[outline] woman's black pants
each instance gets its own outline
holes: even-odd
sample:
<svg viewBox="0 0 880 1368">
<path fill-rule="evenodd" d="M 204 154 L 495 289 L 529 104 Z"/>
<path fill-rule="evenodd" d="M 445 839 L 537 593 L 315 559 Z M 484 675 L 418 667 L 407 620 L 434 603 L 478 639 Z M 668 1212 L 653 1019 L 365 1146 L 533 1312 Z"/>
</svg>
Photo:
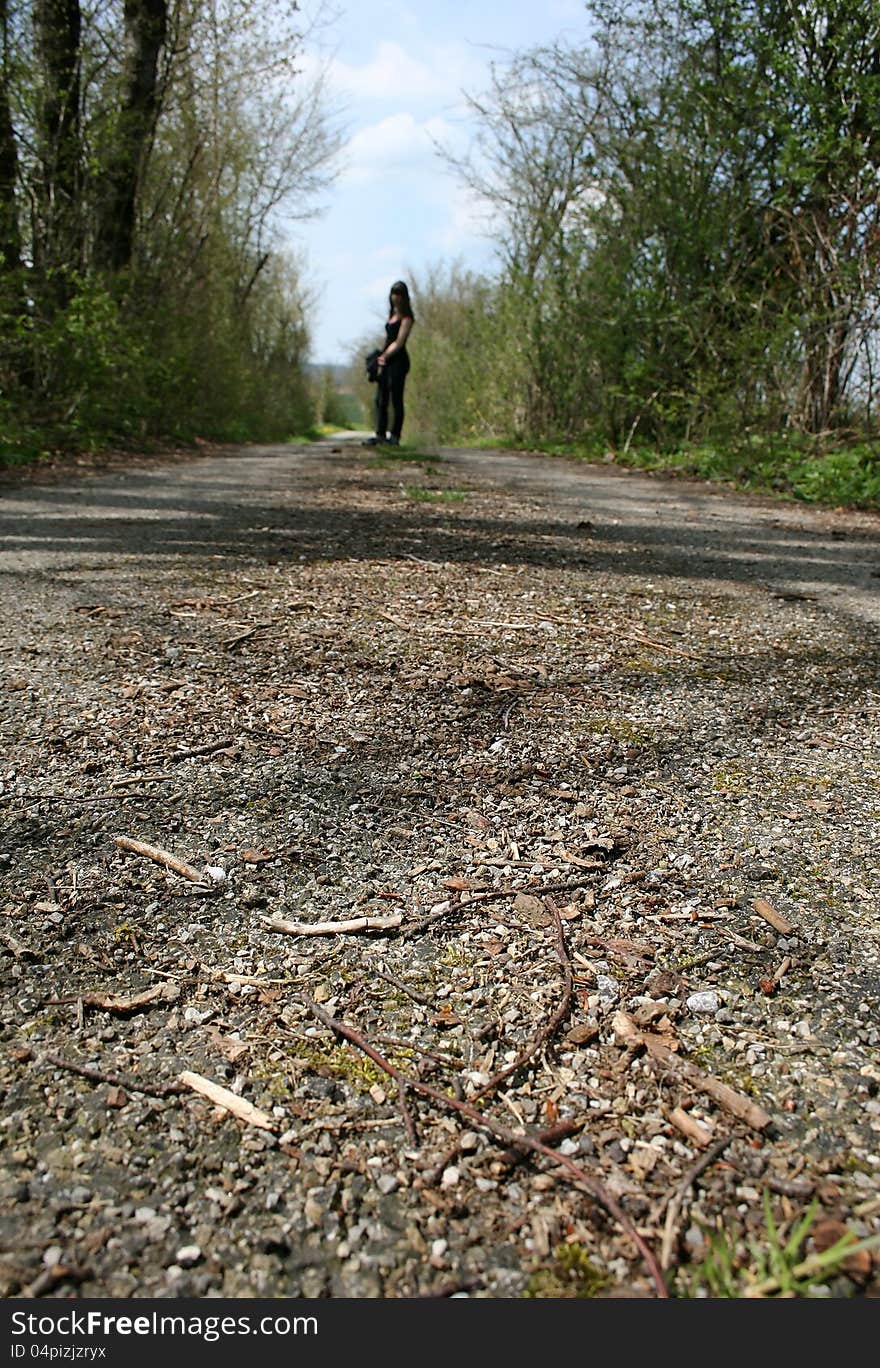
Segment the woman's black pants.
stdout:
<svg viewBox="0 0 880 1368">
<path fill-rule="evenodd" d="M 376 436 L 383 441 L 388 433 L 399 442 L 402 432 L 405 412 L 404 407 L 404 387 L 409 368 L 409 359 L 406 355 L 402 361 L 391 361 L 381 368 L 375 398 L 376 420 Z M 389 430 L 389 405 L 391 412 L 392 422 Z"/>
</svg>

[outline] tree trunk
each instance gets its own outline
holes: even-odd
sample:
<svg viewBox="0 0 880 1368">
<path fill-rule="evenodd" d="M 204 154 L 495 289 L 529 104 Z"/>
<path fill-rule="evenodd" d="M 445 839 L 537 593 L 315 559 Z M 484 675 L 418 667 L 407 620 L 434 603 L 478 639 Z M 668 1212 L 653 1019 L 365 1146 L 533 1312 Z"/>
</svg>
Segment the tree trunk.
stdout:
<svg viewBox="0 0 880 1368">
<path fill-rule="evenodd" d="M 5 275 L 17 271 L 21 263 L 21 246 L 16 198 L 18 171 L 17 149 L 10 108 L 8 77 L 8 27 L 7 0 L 0 0 L 0 271 Z"/>
<path fill-rule="evenodd" d="M 38 140 L 39 168 L 35 190 L 34 265 L 47 275 L 58 276 L 59 281 L 70 271 L 79 269 L 82 263 L 82 223 L 80 197 L 80 61 L 81 15 L 78 0 L 34 0 L 34 20 L 38 61 L 42 70 L 43 94 L 38 111 Z"/>
<path fill-rule="evenodd" d="M 130 264 L 134 246 L 137 195 L 145 158 L 158 111 L 158 80 L 159 56 L 165 39 L 167 26 L 167 0 L 125 0 L 124 11 L 125 28 L 121 106 L 116 139 L 99 185 L 94 263 L 101 269 L 118 272 Z"/>
</svg>

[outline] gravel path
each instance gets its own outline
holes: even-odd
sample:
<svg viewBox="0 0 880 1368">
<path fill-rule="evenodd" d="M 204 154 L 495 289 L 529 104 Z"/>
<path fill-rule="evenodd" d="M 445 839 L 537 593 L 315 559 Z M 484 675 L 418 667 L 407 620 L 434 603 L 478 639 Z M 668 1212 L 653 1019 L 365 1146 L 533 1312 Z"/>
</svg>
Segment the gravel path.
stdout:
<svg viewBox="0 0 880 1368">
<path fill-rule="evenodd" d="M 5 1297 L 542 1298 L 778 1293 L 767 1265 L 768 1213 L 783 1238 L 809 1214 L 799 1254 L 880 1235 L 880 905 L 880 650 L 880 517 L 731 495 L 708 486 L 508 452 L 373 453 L 346 436 L 307 447 L 252 448 L 7 479 L 0 486 L 0 961 L 3 977 L 0 1274 Z M 863 1298 L 880 1292 L 876 1248 L 813 1281 L 814 1295 Z"/>
</svg>

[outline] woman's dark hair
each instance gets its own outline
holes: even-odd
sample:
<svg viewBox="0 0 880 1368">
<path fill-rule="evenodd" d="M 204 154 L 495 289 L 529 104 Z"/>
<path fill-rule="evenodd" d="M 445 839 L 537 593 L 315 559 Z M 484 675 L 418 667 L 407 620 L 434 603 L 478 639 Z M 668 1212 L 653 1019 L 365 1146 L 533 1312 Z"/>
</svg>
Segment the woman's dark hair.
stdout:
<svg viewBox="0 0 880 1368">
<path fill-rule="evenodd" d="M 400 300 L 399 309 L 399 313 L 404 317 L 414 318 L 408 288 L 405 282 L 401 281 L 397 281 L 392 284 L 389 293 L 389 313 L 394 312 L 394 304 L 391 296 L 397 294 Z"/>
</svg>

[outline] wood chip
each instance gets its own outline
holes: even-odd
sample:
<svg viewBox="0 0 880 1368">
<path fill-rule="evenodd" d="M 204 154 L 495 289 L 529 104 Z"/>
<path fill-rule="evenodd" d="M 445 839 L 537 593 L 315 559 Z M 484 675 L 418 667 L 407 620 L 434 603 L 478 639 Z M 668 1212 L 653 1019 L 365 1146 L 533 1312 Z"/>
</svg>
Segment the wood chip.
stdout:
<svg viewBox="0 0 880 1368">
<path fill-rule="evenodd" d="M 189 1071 L 182 1071 L 179 1076 L 180 1083 L 199 1093 L 218 1106 L 230 1112 L 246 1123 L 265 1130 L 274 1130 L 276 1124 L 269 1115 L 227 1089 L 196 1073 Z"/>
<path fill-rule="evenodd" d="M 708 1128 L 693 1118 L 682 1107 L 676 1107 L 668 1113 L 668 1120 L 693 1143 L 702 1149 L 711 1141 L 712 1133 Z"/>
<path fill-rule="evenodd" d="M 765 899 L 759 897 L 752 900 L 752 908 L 782 935 L 791 934 L 795 929 L 794 925 L 782 915 Z"/>
</svg>

